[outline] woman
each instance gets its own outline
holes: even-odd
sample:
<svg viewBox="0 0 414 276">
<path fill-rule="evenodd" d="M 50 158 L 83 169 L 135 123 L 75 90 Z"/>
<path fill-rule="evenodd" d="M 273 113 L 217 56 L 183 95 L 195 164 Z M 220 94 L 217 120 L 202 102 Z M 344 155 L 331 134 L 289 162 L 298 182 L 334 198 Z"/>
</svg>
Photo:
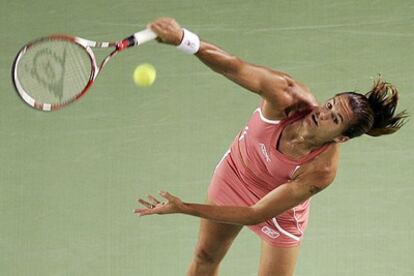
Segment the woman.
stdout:
<svg viewBox="0 0 414 276">
<path fill-rule="evenodd" d="M 380 79 L 375 82 L 372 90 L 365 95 L 351 92 L 337 94 L 320 107 L 307 87 L 292 78 L 288 74 L 251 64 L 229 54 L 212 44 L 199 40 L 198 36 L 180 27 L 176 21 L 170 18 L 160 18 L 148 26 L 157 34 L 160 42 L 176 46 L 185 52 L 196 55 L 207 66 L 250 91 L 261 96 L 262 100 L 260 107 L 253 113 L 247 125 L 237 136 L 215 171 L 209 188 L 207 204 L 186 203 L 166 192 L 159 193 L 167 201 L 161 202 L 151 195 L 148 200 L 138 199 L 144 207 L 134 211 L 140 215 L 181 213 L 201 217 L 201 222 L 199 239 L 193 260 L 188 271 L 188 275 L 217 275 L 220 262 L 242 227 L 246 225 L 262 238 L 262 248 L 259 275 L 293 275 L 302 237 L 308 221 L 310 197 L 327 187 L 334 180 L 338 163 L 340 144 L 363 134 L 378 136 L 395 132 L 404 124 L 405 112 L 394 115 L 398 99 L 398 93 L 396 88 Z"/>
</svg>

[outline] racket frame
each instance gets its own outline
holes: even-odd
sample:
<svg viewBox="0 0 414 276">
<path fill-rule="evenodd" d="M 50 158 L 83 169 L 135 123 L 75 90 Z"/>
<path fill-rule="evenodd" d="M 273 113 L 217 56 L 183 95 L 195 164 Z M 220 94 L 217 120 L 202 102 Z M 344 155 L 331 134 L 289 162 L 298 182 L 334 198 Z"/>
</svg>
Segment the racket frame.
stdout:
<svg viewBox="0 0 414 276">
<path fill-rule="evenodd" d="M 23 101 L 31 107 L 43 111 L 53 111 L 58 110 L 81 98 L 90 88 L 100 72 L 110 59 L 118 53 L 130 47 L 143 44 L 156 38 L 156 34 L 149 29 L 145 29 L 117 42 L 99 42 L 86 39 L 79 37 L 62 34 L 54 34 L 49 36 L 36 39 L 28 43 L 20 49 L 13 63 L 12 70 L 12 78 L 15 89 Z M 72 98 L 65 102 L 57 104 L 43 103 L 36 102 L 23 87 L 18 78 L 16 69 L 22 56 L 35 44 L 45 41 L 46 40 L 51 41 L 49 40 L 68 41 L 82 48 L 88 54 L 91 64 L 91 70 L 88 81 L 82 91 Z M 116 48 L 106 56 L 98 66 L 95 55 L 92 48 Z"/>
</svg>

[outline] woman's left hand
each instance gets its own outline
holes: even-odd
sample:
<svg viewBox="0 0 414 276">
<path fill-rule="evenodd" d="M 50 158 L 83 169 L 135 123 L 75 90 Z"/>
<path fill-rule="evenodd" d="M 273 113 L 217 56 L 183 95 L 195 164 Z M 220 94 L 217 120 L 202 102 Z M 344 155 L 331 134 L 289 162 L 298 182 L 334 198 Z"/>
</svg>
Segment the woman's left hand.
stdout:
<svg viewBox="0 0 414 276">
<path fill-rule="evenodd" d="M 143 216 L 157 214 L 165 214 L 180 213 L 183 208 L 184 204 L 179 198 L 172 195 L 167 192 L 161 192 L 159 193 L 161 197 L 165 198 L 166 201 L 161 202 L 151 195 L 148 195 L 148 201 L 142 199 L 138 199 L 138 202 L 146 208 L 139 208 L 134 210 L 134 213 L 138 214 L 139 216 Z"/>
</svg>

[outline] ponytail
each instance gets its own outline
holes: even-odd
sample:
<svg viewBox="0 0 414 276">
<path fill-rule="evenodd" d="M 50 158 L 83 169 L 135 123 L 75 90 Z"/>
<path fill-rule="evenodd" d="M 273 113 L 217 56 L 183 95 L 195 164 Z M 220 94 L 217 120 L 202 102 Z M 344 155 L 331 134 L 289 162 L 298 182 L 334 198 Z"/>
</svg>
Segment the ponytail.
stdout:
<svg viewBox="0 0 414 276">
<path fill-rule="evenodd" d="M 372 136 L 379 136 L 393 133 L 400 129 L 406 122 L 408 115 L 406 111 L 403 111 L 395 115 L 395 113 L 399 97 L 397 89 L 392 84 L 385 82 L 380 76 L 374 83 L 374 84 L 370 91 L 364 95 L 353 92 L 345 92 L 336 95 L 347 95 L 349 104 L 354 115 L 353 121 L 349 127 L 342 134 L 350 138 L 361 136 L 363 133 Z"/>
<path fill-rule="evenodd" d="M 393 133 L 400 129 L 406 122 L 405 120 L 408 116 L 405 110 L 395 115 L 393 114 L 395 113 L 399 97 L 398 90 L 394 86 L 380 78 L 375 81 L 371 91 L 365 94 L 365 95 L 373 112 L 374 117 L 374 121 L 372 126 L 370 130 L 366 132 L 367 135 L 374 136 L 379 136 Z"/>
</svg>

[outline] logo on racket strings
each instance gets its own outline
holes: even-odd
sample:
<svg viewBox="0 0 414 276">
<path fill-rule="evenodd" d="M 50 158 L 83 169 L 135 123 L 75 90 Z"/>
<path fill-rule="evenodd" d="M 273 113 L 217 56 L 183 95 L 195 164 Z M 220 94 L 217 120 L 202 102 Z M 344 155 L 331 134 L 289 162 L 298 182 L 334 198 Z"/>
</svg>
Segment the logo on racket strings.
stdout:
<svg viewBox="0 0 414 276">
<path fill-rule="evenodd" d="M 49 92 L 57 97 L 62 101 L 63 95 L 63 83 L 65 70 L 66 50 L 66 46 L 60 56 L 56 52 L 49 48 L 43 48 L 36 52 L 34 56 L 33 61 L 31 68 L 26 67 L 32 77 L 43 87 Z"/>
</svg>

